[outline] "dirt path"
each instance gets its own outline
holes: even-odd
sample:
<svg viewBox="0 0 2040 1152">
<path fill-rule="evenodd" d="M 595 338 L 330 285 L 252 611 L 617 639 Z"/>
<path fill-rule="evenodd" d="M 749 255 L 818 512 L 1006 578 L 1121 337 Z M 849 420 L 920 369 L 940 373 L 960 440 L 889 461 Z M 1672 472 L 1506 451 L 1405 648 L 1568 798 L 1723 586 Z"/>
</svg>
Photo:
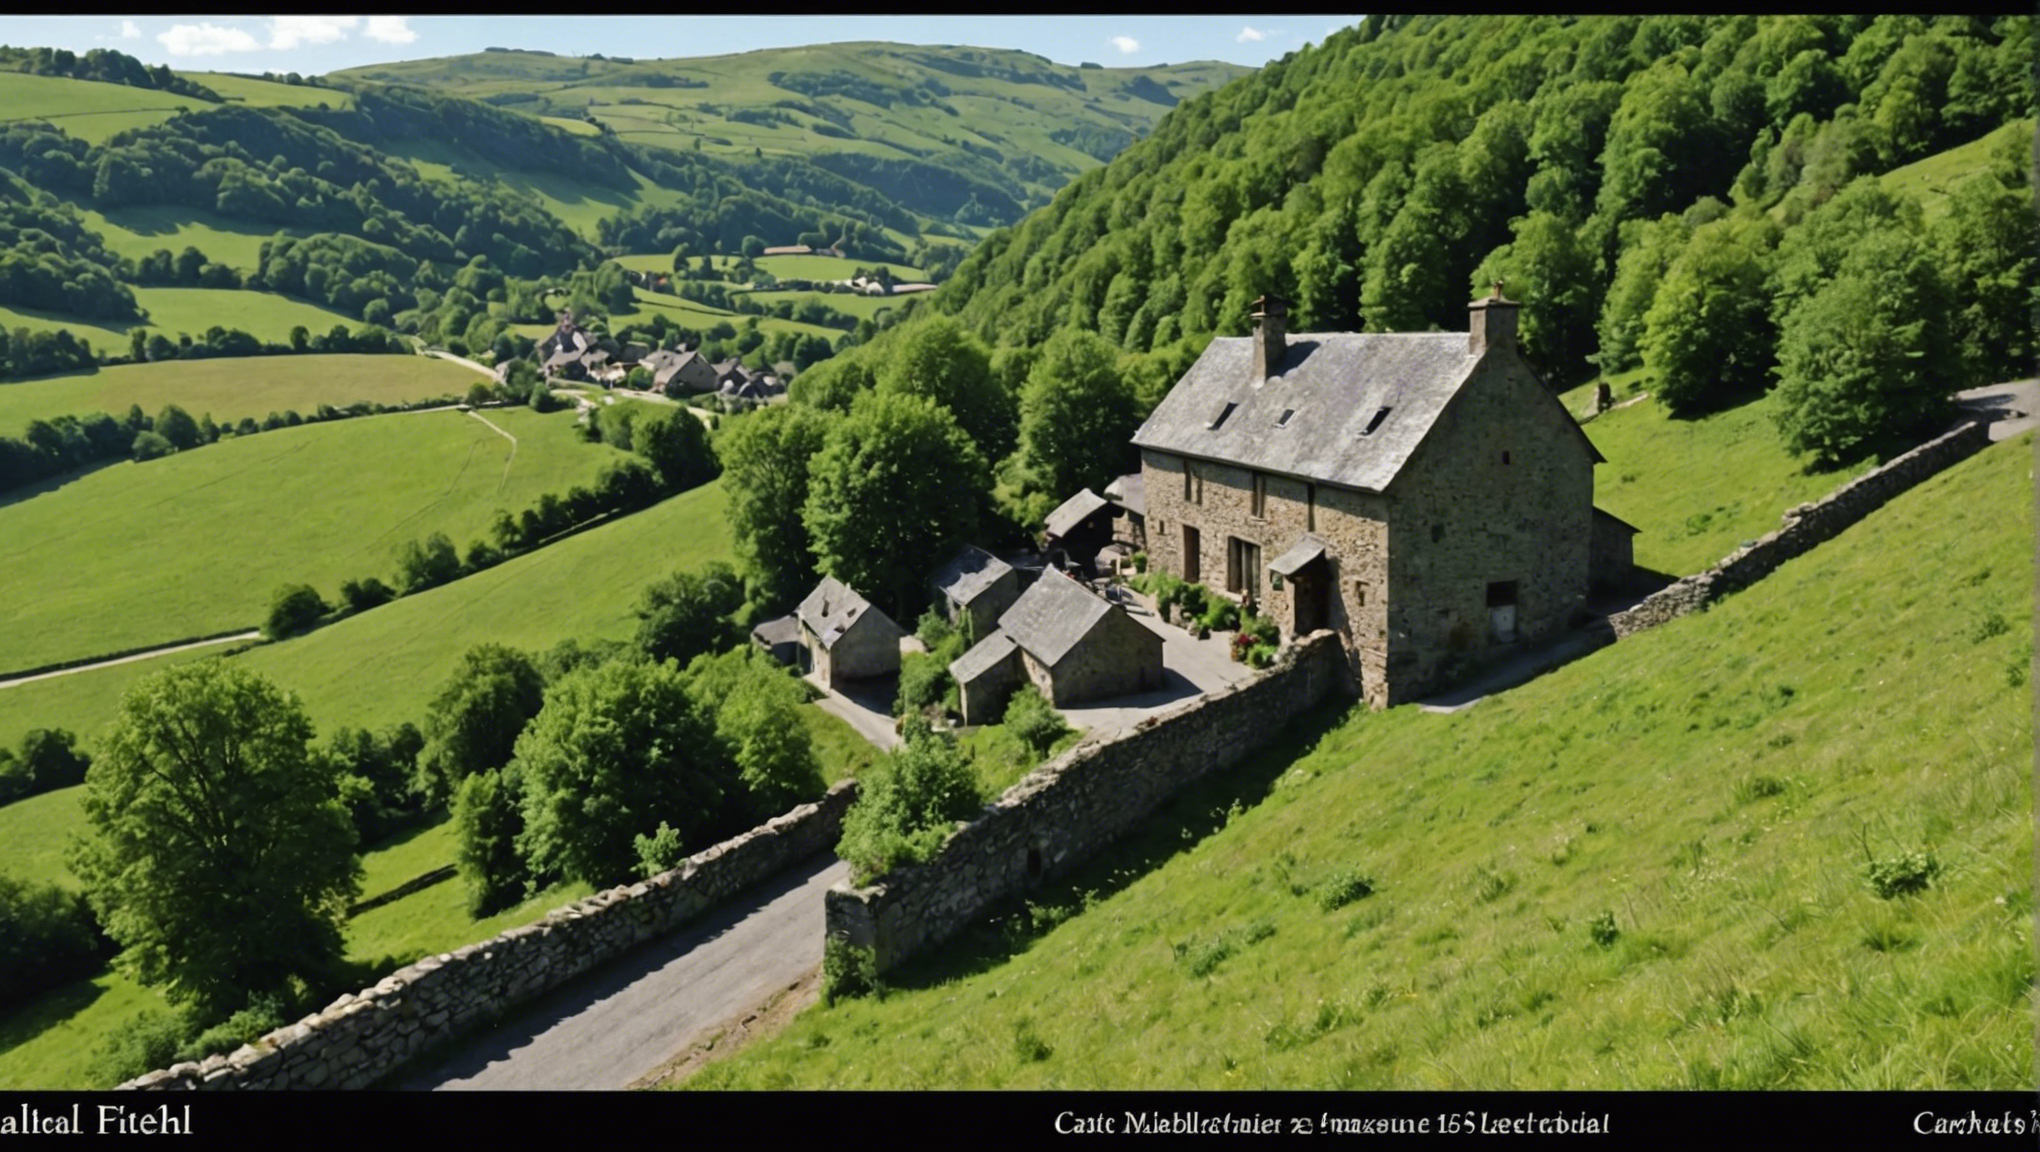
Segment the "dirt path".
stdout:
<svg viewBox="0 0 2040 1152">
<path fill-rule="evenodd" d="M 498 434 L 509 440 L 511 444 L 511 451 L 505 462 L 502 478 L 499 482 L 499 493 L 507 487 L 510 471 L 516 457 L 518 445 L 517 437 L 485 418 L 477 411 L 469 409 L 466 414 L 478 420 Z"/>
<path fill-rule="evenodd" d="M 448 361 L 465 366 L 481 374 L 489 377 L 493 380 L 496 376 L 495 371 L 471 359 L 457 356 L 442 350 L 428 350 L 423 351 L 424 355 Z"/>
<path fill-rule="evenodd" d="M 0 689 L 152 658 L 181 651 L 241 641 L 259 639 L 261 634 L 258 629 L 230 635 L 164 647 L 58 670 L 0 681 Z"/>
</svg>

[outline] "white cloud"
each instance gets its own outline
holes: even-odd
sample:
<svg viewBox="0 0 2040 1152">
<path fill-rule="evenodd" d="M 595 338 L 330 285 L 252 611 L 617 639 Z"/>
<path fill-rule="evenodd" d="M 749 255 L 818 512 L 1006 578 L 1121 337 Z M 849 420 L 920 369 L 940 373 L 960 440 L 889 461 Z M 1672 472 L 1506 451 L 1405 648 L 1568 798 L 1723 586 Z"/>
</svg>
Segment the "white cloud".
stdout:
<svg viewBox="0 0 2040 1152">
<path fill-rule="evenodd" d="M 1241 43 L 1262 41 L 1267 38 L 1268 32 L 1256 29 L 1250 26 L 1245 26 L 1236 37 L 1236 41 Z"/>
<path fill-rule="evenodd" d="M 213 25 L 207 21 L 196 25 L 184 24 L 173 25 L 168 31 L 158 34 L 157 39 L 172 56 L 205 56 L 257 50 L 262 46 L 253 36 L 238 27 Z"/>
<path fill-rule="evenodd" d="M 138 26 L 131 20 L 122 20 L 120 27 L 119 37 L 126 40 L 140 39 L 143 35 Z"/>
<path fill-rule="evenodd" d="M 398 16 L 372 16 L 367 18 L 365 34 L 369 39 L 388 44 L 410 44 L 418 38 L 418 33 L 407 26 L 408 17 Z"/>
<path fill-rule="evenodd" d="M 1140 48 L 1140 42 L 1131 36 L 1117 36 L 1112 38 L 1112 44 L 1123 54 L 1131 54 L 1137 52 Z"/>
<path fill-rule="evenodd" d="M 268 47 L 281 50 L 293 49 L 305 44 L 324 44 L 342 40 L 359 22 L 359 17 L 278 16 L 269 20 L 270 36 Z"/>
</svg>

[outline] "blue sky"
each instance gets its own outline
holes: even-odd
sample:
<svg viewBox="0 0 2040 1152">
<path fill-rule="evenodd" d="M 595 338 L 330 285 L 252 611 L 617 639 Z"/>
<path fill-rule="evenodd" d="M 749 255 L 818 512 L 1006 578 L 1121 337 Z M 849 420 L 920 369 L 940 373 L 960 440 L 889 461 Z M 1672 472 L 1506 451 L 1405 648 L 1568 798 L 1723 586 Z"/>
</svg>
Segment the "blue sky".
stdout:
<svg viewBox="0 0 2040 1152">
<path fill-rule="evenodd" d="M 642 59 L 718 55 L 764 48 L 859 40 L 1014 48 L 1072 65 L 1087 61 L 1110 66 L 1143 66 L 1212 58 L 1257 67 L 1360 19 L 1333 15 L 1173 16 L 831 16 L 811 13 L 795 16 L 365 16 L 359 17 L 251 16 L 9 16 L 0 27 L 5 42 L 18 47 L 117 48 L 146 62 L 186 70 L 317 74 L 368 64 L 471 53 L 489 46 L 541 49 L 568 55 L 622 55 Z"/>
</svg>

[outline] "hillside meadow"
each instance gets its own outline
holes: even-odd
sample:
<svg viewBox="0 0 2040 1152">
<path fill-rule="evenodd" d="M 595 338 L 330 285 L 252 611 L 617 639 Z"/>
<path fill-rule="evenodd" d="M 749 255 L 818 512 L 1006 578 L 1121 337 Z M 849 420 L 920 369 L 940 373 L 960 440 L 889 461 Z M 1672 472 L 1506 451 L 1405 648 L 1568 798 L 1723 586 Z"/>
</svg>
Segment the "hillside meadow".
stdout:
<svg viewBox="0 0 2040 1152">
<path fill-rule="evenodd" d="M 481 376 L 465 367 L 438 358 L 394 355 L 313 354 L 300 356 L 225 358 L 109 366 L 88 374 L 73 374 L 0 384 L 0 434 L 18 435 L 30 420 L 101 411 L 121 416 L 136 404 L 152 417 L 167 405 L 176 404 L 196 417 L 208 414 L 224 425 L 249 417 L 259 422 L 272 412 L 293 411 L 310 416 L 322 403 L 341 409 L 358 402 L 400 405 L 438 397 L 460 398 Z"/>
<path fill-rule="evenodd" d="M 0 73 L 0 123 L 11 121 L 46 120 L 67 134 L 92 144 L 101 144 L 118 132 L 160 123 L 180 111 L 207 108 L 210 102 L 165 91 L 59 77 L 10 72 Z"/>
<path fill-rule="evenodd" d="M 111 209 L 105 212 L 88 207 L 80 207 L 86 226 L 101 236 L 108 250 L 121 257 L 141 261 L 160 249 L 180 254 L 186 246 L 198 248 L 211 261 L 249 272 L 259 267 L 261 246 L 280 234 L 300 237 L 309 233 L 227 218 L 213 212 L 181 205 L 146 205 Z"/>
<path fill-rule="evenodd" d="M 292 329 L 299 326 L 323 335 L 338 324 L 352 330 L 361 326 L 361 321 L 338 311 L 280 294 L 239 289 L 159 287 L 132 287 L 136 301 L 146 313 L 146 319 L 135 323 L 94 321 L 39 309 L 0 306 L 0 323 L 7 327 L 49 331 L 67 329 L 102 353 L 125 354 L 130 332 L 137 328 L 157 329 L 174 339 L 178 334 L 198 336 L 215 327 L 240 329 L 267 343 L 287 343 Z"/>
<path fill-rule="evenodd" d="M 935 954 L 892 974 L 886 995 L 808 1009 L 783 1033 L 693 1077 L 688 1087 L 779 1089 L 2021 1089 L 2033 1084 L 2032 443 L 2030 435 L 1956 465 L 1760 584 L 1705 611 L 1633 637 L 1455 715 L 1400 709 L 1332 715 L 1158 814 L 1142 833 Z"/>
<path fill-rule="evenodd" d="M 31 489 L 0 506 L 0 537 L 10 541 L 0 581 L 0 669 L 19 670 L 260 625 L 278 585 L 308 583 L 334 602 L 342 581 L 373 576 L 395 585 L 394 548 L 444 531 L 461 551 L 486 535 L 496 509 L 515 515 L 544 495 L 594 483 L 603 466 L 621 457 L 615 448 L 580 441 L 571 411 L 540 416 L 525 409 L 489 410 L 487 419 L 517 438 L 514 444 L 472 415 L 443 410 L 324 422 L 238 437 L 148 462 L 125 461 Z"/>
</svg>

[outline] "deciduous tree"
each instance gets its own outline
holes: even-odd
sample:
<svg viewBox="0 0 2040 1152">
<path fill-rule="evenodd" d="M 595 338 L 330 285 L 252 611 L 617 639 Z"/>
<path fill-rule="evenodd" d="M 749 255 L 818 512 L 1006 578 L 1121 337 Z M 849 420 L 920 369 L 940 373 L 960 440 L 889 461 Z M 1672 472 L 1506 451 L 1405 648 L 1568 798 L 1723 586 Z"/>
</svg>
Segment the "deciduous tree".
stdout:
<svg viewBox="0 0 2040 1152">
<path fill-rule="evenodd" d="M 208 1013 L 230 1010 L 252 991 L 285 990 L 293 979 L 322 976 L 342 954 L 341 915 L 361 880 L 353 827 L 330 779 L 307 752 L 313 729 L 299 701 L 254 673 L 218 659 L 177 667 L 143 680 L 128 692 L 87 777 L 83 805 L 90 832 L 75 848 L 71 862 L 109 935 L 122 944 L 139 978 Z"/>
</svg>

